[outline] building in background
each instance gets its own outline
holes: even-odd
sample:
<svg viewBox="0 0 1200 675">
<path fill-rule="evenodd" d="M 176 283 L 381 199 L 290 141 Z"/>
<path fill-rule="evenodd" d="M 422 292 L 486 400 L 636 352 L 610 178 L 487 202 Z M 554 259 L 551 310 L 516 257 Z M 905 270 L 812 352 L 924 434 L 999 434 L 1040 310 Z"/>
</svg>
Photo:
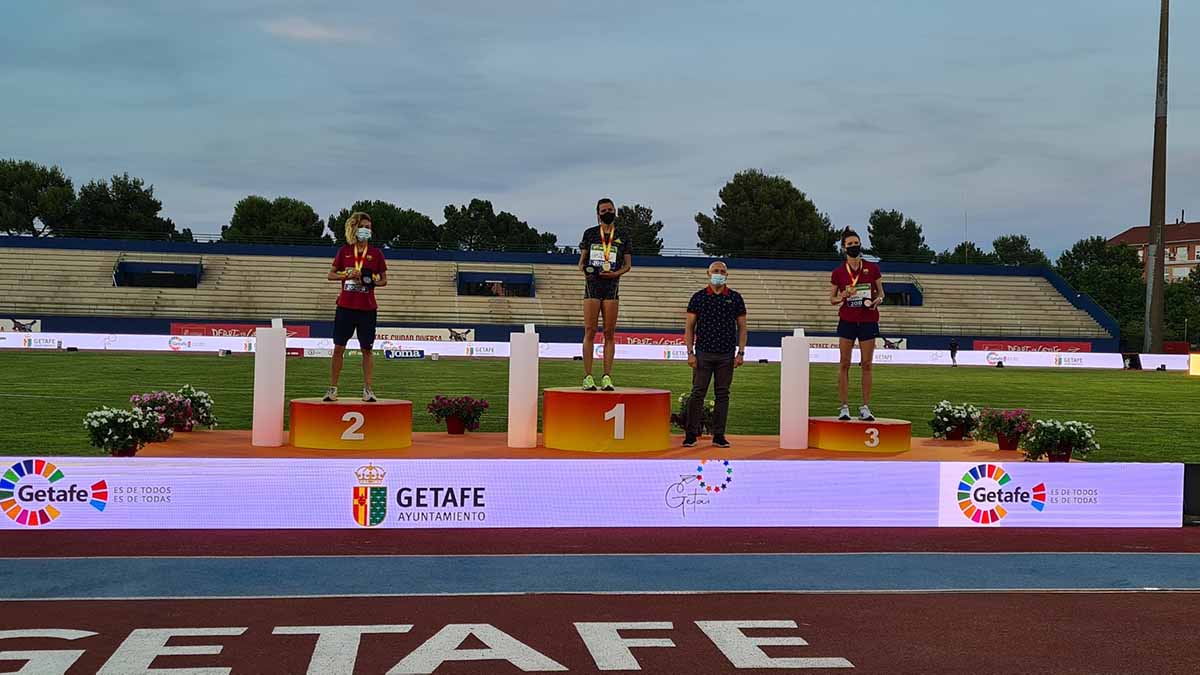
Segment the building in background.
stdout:
<svg viewBox="0 0 1200 675">
<path fill-rule="evenodd" d="M 1186 278 L 1200 263 L 1200 222 L 1178 222 L 1171 224 L 1167 224 L 1164 229 L 1165 255 L 1164 278 L 1170 282 Z M 1146 262 L 1146 254 L 1149 232 L 1148 225 L 1130 228 L 1108 240 L 1109 246 L 1125 244 L 1137 251 L 1139 257 L 1145 268 Z"/>
</svg>

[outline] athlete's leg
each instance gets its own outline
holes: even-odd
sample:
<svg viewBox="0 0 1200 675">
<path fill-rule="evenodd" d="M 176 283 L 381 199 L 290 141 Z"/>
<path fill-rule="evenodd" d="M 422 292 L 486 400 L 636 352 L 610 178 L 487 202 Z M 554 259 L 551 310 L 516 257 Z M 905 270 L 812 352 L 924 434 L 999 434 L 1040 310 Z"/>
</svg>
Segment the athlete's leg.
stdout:
<svg viewBox="0 0 1200 675">
<path fill-rule="evenodd" d="M 605 375 L 611 375 L 615 353 L 615 335 L 617 327 L 619 304 L 619 299 L 603 300 L 604 330 L 604 350 L 603 363 Z"/>
<path fill-rule="evenodd" d="M 588 298 L 583 301 L 584 327 L 584 333 L 582 349 L 582 356 L 585 375 L 592 375 L 595 336 L 598 328 L 598 321 L 601 308 L 601 300 L 594 298 Z"/>
</svg>

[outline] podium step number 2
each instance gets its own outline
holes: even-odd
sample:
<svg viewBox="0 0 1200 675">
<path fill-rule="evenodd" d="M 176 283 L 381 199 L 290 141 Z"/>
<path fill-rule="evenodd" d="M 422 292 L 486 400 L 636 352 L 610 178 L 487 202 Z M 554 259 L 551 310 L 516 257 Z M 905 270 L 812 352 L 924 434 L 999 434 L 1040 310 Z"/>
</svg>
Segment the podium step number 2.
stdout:
<svg viewBox="0 0 1200 675">
<path fill-rule="evenodd" d="M 412 446 L 412 403 L 408 401 L 384 399 L 371 403 L 352 400 L 332 402 L 325 402 L 318 399 L 293 399 L 290 408 L 289 442 L 293 447 L 336 450 L 377 450 L 404 448 Z"/>
<path fill-rule="evenodd" d="M 543 442 L 545 447 L 554 449 L 595 452 L 641 452 L 661 450 L 670 447 L 671 393 L 665 390 L 629 388 L 619 388 L 613 392 L 589 392 L 572 388 L 551 388 L 545 390 L 543 400 Z"/>
</svg>

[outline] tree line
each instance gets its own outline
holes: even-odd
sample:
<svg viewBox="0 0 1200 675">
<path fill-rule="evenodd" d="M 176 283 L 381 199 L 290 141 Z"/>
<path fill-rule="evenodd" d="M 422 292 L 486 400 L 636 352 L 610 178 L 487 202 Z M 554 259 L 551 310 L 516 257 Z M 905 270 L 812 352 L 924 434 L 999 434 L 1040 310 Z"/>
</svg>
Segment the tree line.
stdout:
<svg viewBox="0 0 1200 675">
<path fill-rule="evenodd" d="M 562 247 L 554 233 L 540 232 L 512 213 L 496 210 L 490 201 L 475 198 L 465 205 L 446 205 L 440 223 L 417 211 L 379 200 L 360 200 L 323 219 L 307 202 L 289 197 L 268 198 L 251 194 L 236 203 L 228 225 L 221 227 L 222 242 L 330 245 L 340 238 L 343 224 L 353 211 L 364 211 L 372 215 L 376 242 L 388 247 L 445 250 L 571 252 L 573 241 Z M 927 244 L 920 224 L 897 209 L 874 209 L 866 223 L 867 253 L 885 261 L 948 264 L 1033 265 L 1054 269 L 1077 290 L 1090 296 L 1119 322 L 1123 343 L 1134 349 L 1141 345 L 1145 290 L 1143 266 L 1133 248 L 1108 245 L 1103 236 L 1082 239 L 1052 262 L 1022 234 L 995 237 L 989 251 L 969 240 L 937 253 Z M 161 216 L 162 204 L 154 195 L 154 187 L 127 173 L 89 182 L 76 193 L 71 180 L 60 169 L 27 161 L 0 160 L 0 232 L 16 235 L 148 239 L 192 242 L 193 234 Z M 721 190 L 711 214 L 695 214 L 699 250 L 710 256 L 836 259 L 841 229 L 787 178 L 747 169 L 734 175 Z M 1200 331 L 1200 268 L 1187 279 L 1166 284 L 1166 339 L 1182 340 L 1186 324 L 1193 335 Z M 661 255 L 663 222 L 654 218 L 651 206 L 620 206 L 616 223 L 631 230 L 638 255 Z"/>
<path fill-rule="evenodd" d="M 323 219 L 309 203 L 285 195 L 273 199 L 251 194 L 235 203 L 229 223 L 221 227 L 221 243 L 280 243 L 304 245 L 331 245 L 340 239 L 344 222 L 354 210 L 370 213 L 377 243 L 388 247 L 451 250 L 546 252 L 554 253 L 574 250 L 571 246 L 560 246 L 554 233 L 541 232 L 510 212 L 496 210 L 489 200 L 473 199 L 466 205 L 446 205 L 440 224 L 420 212 L 380 200 L 360 200 Z M 12 159 L 0 161 L 0 232 L 13 235 L 97 238 L 131 238 L 173 241 L 195 241 L 190 229 L 178 230 L 172 220 L 160 216 L 163 205 L 154 195 L 154 186 L 128 174 L 115 175 L 109 180 L 92 180 L 75 192 L 73 181 L 58 168 Z M 654 219 L 652 208 L 638 204 L 619 208 L 617 224 L 631 229 L 639 255 L 661 255 L 663 221 Z"/>
</svg>

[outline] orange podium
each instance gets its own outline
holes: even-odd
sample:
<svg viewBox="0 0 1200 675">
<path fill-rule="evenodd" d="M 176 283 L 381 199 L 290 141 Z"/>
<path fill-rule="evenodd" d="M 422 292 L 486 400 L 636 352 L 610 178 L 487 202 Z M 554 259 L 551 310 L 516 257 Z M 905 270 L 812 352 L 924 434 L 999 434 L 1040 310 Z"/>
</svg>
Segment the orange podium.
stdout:
<svg viewBox="0 0 1200 675">
<path fill-rule="evenodd" d="M 809 420 L 809 447 L 832 451 L 891 453 L 908 452 L 911 448 L 911 421 L 881 418 L 871 422 L 866 422 L 857 420 L 841 421 L 834 417 L 814 417 Z"/>
<path fill-rule="evenodd" d="M 670 447 L 671 394 L 668 390 L 633 388 L 618 388 L 613 392 L 593 391 L 562 387 L 545 389 L 543 400 L 543 445 L 550 449 L 611 453 L 627 453 L 662 450 Z"/>
<path fill-rule="evenodd" d="M 377 450 L 406 448 L 412 446 L 412 403 L 406 400 L 382 399 L 370 403 L 352 399 L 329 402 L 316 398 L 292 399 L 290 406 L 289 445 L 299 448 L 342 450 Z"/>
</svg>

